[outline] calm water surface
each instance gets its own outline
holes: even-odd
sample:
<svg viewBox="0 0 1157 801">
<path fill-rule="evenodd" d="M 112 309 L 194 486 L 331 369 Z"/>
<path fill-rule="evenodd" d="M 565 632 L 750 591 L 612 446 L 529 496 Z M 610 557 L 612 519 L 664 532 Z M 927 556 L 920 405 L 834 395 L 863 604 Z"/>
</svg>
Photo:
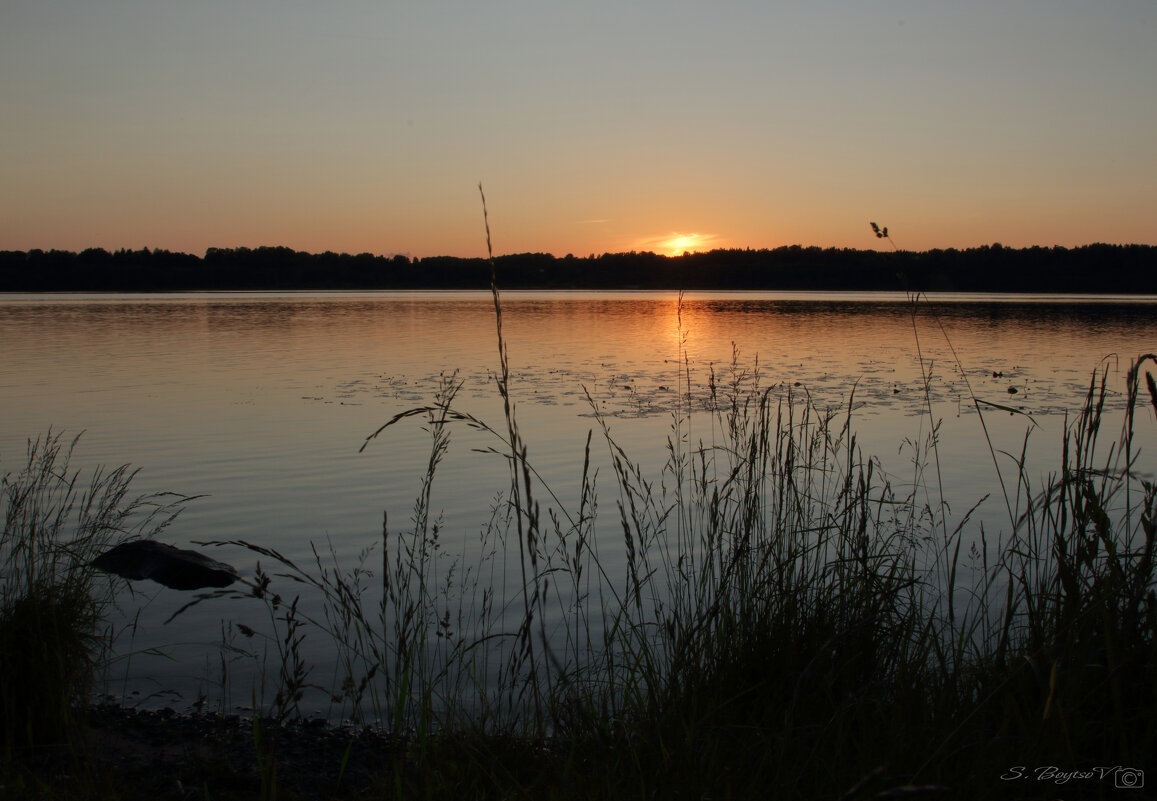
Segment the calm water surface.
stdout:
<svg viewBox="0 0 1157 801">
<path fill-rule="evenodd" d="M 487 293 L 389 293 L 0 296 L 0 468 L 18 470 L 28 439 L 49 430 L 83 432 L 76 466 L 131 463 L 141 469 L 135 489 L 199 495 L 167 535 L 177 545 L 200 539 L 246 539 L 304 559 L 311 541 L 330 541 L 349 560 L 378 536 L 385 510 L 392 528 L 405 529 L 428 454 L 429 436 L 416 421 L 397 424 L 359 453 L 366 436 L 399 411 L 430 402 L 442 376 L 456 374 L 463 384 L 455 405 L 501 428 L 503 419 L 493 377 L 498 365 L 493 303 Z M 657 477 L 672 419 L 688 377 L 697 403 L 713 380 L 725 384 L 733 361 L 779 395 L 808 396 L 820 408 L 847 408 L 851 399 L 860 444 L 902 482 L 911 472 L 909 442 L 920 441 L 930 430 L 921 370 L 931 372 L 932 417 L 942 422 L 941 465 L 953 508 L 963 509 L 996 488 L 995 472 L 964 378 L 977 397 L 1029 413 L 1037 426 L 1030 441 L 1042 473 L 1054 467 L 1066 412 L 1078 410 L 1093 371 L 1107 365 L 1118 408 L 1124 373 L 1137 354 L 1157 351 L 1157 298 L 934 297 L 915 311 L 902 295 L 751 293 L 673 293 L 504 293 L 503 314 L 518 417 L 533 463 L 566 505 L 577 497 L 586 434 L 594 425 L 591 402 L 606 416 L 619 443 Z M 139 623 L 123 654 L 162 644 L 172 659 L 121 658 L 122 692 L 178 691 L 186 702 L 211 683 L 223 619 L 235 617 L 220 606 L 202 605 L 168 626 L 160 624 L 186 597 L 147 583 L 121 599 L 125 614 Z M 446 547 L 467 555 L 506 480 L 502 459 L 474 451 L 497 443 L 463 426 L 454 430 L 450 454 L 440 468 L 433 499 Z M 997 448 L 1019 452 L 1029 418 L 993 409 L 984 417 Z M 976 518 L 992 531 L 1008 527 L 1007 514 L 991 500 Z M 218 548 L 212 554 L 251 572 L 252 555 Z M 712 441 L 706 416 L 692 416 L 691 438 Z M 1149 410 L 1139 435 L 1151 444 L 1155 426 Z M 1153 472 L 1150 446 L 1139 466 Z"/>
</svg>

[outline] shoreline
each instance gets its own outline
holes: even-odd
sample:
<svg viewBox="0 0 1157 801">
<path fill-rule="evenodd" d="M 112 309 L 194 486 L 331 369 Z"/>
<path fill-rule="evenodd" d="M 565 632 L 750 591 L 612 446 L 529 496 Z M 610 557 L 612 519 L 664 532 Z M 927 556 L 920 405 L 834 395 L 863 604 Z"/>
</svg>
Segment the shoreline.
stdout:
<svg viewBox="0 0 1157 801">
<path fill-rule="evenodd" d="M 319 719 L 278 723 L 270 719 L 248 717 L 207 712 L 179 713 L 171 708 L 145 710 L 100 703 L 87 709 L 76 743 L 47 746 L 13 755 L 5 768 L 6 780 L 0 782 L 0 794 L 7 798 L 21 784 L 51 788 L 62 797 L 69 797 L 83 787 L 89 790 L 103 787 L 108 797 L 148 800 L 205 797 L 215 798 L 263 798 L 262 764 L 274 767 L 280 798 L 357 798 L 383 788 L 398 760 L 405 759 L 408 740 L 370 727 L 335 726 Z"/>
</svg>

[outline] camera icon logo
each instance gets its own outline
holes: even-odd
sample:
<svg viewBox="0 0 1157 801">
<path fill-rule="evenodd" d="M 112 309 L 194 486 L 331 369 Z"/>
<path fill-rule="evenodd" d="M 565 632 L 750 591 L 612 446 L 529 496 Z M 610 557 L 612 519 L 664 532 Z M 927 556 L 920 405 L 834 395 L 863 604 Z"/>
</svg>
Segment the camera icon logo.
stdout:
<svg viewBox="0 0 1157 801">
<path fill-rule="evenodd" d="M 1114 787 L 1124 789 L 1139 789 L 1144 787 L 1144 771 L 1139 769 L 1127 768 L 1117 770 L 1114 776 Z"/>
</svg>

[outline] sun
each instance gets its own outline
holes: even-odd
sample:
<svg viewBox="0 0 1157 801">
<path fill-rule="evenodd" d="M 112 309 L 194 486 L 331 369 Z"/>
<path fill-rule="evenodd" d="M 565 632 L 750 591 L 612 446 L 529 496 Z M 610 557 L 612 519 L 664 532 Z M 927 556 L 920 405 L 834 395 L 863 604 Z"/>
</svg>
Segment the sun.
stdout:
<svg viewBox="0 0 1157 801">
<path fill-rule="evenodd" d="M 695 233 L 673 233 L 670 237 L 661 241 L 658 247 L 668 256 L 678 256 L 688 253 L 707 249 L 708 242 L 715 237 Z"/>
</svg>

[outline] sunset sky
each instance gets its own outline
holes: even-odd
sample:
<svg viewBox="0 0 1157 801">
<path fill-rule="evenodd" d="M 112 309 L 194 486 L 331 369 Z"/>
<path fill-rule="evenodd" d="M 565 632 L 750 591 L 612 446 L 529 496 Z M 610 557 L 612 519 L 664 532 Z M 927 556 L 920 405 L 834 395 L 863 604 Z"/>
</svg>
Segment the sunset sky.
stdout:
<svg viewBox="0 0 1157 801">
<path fill-rule="evenodd" d="M 543 251 L 561 256 L 632 250 L 671 252 L 719 247 L 879 247 L 868 221 L 887 225 L 899 248 L 1157 243 L 1157 4 L 1152 0 L 925 0 L 768 2 L 425 0 L 6 0 L 0 13 L 0 250 L 151 247 L 201 254 L 209 247 L 280 245 L 313 252 L 475 256 L 486 253 L 477 184 L 485 186 L 496 253 Z"/>
</svg>

